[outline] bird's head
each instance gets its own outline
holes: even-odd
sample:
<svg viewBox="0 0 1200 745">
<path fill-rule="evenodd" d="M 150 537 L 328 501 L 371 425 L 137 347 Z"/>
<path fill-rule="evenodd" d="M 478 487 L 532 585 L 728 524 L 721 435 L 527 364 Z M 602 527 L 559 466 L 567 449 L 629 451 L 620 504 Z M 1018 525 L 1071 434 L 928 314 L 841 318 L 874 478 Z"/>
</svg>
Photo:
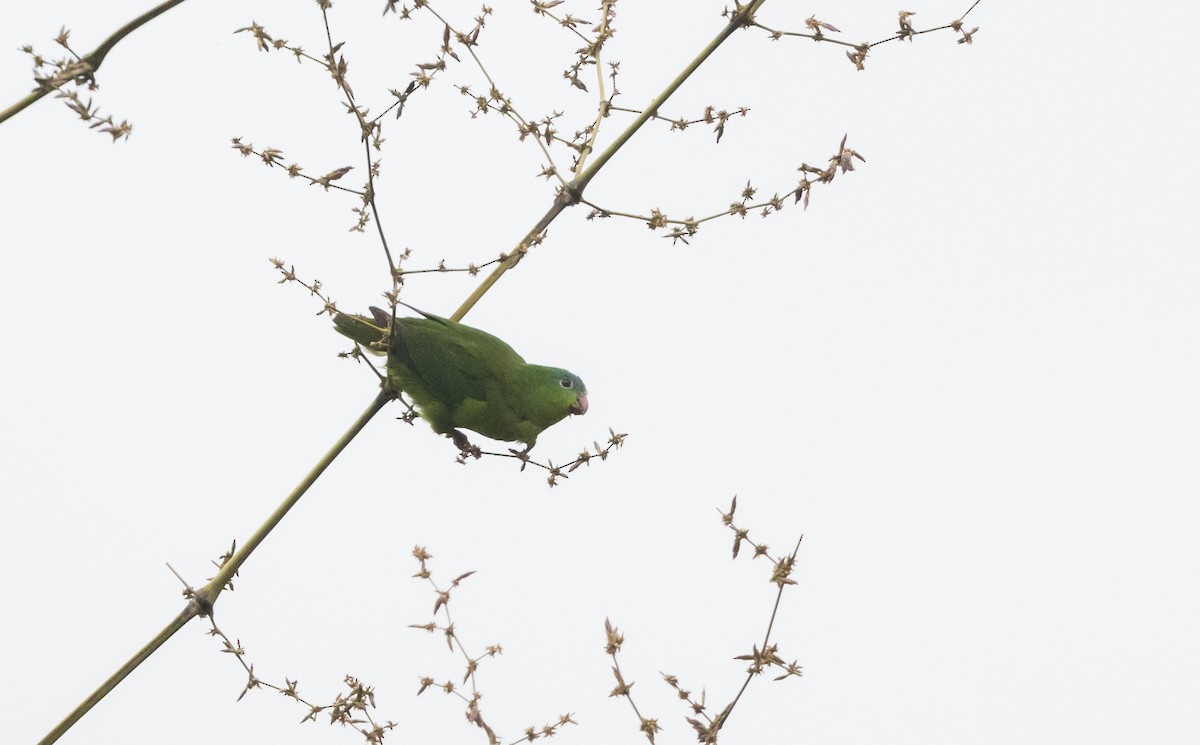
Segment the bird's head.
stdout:
<svg viewBox="0 0 1200 745">
<path fill-rule="evenodd" d="M 575 397 L 568 410 L 570 415 L 582 415 L 586 413 L 588 406 L 587 388 L 579 377 L 565 370 L 560 370 L 557 382 L 561 390 Z"/>
<path fill-rule="evenodd" d="M 582 380 L 576 375 L 562 368 L 530 365 L 528 369 L 537 379 L 536 387 L 539 406 L 544 412 L 541 418 L 553 417 L 555 421 L 572 414 L 581 415 L 587 412 L 588 405 L 587 390 Z"/>
<path fill-rule="evenodd" d="M 514 411 L 538 433 L 573 414 L 583 415 L 588 409 L 587 390 L 582 380 L 574 374 L 561 368 L 532 365 L 526 365 L 522 376 L 524 383 L 514 386 L 514 395 L 520 398 L 515 402 Z"/>
</svg>

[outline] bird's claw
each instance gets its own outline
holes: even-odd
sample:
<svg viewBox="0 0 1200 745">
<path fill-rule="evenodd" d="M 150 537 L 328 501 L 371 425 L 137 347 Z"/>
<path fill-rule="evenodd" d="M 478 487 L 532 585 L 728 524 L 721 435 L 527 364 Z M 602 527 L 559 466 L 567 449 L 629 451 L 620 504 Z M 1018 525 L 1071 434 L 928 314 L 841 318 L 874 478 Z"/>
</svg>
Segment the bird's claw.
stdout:
<svg viewBox="0 0 1200 745">
<path fill-rule="evenodd" d="M 511 448 L 509 449 L 513 456 L 522 462 L 521 469 L 522 473 L 525 469 L 525 466 L 531 461 L 529 453 L 532 448 L 532 444 L 522 450 L 518 450 Z"/>
<path fill-rule="evenodd" d="M 465 463 L 466 456 L 470 456 L 478 459 L 482 457 L 482 452 L 477 446 L 473 445 L 461 431 L 455 429 L 446 435 L 451 438 L 460 451 L 459 462 Z"/>
</svg>

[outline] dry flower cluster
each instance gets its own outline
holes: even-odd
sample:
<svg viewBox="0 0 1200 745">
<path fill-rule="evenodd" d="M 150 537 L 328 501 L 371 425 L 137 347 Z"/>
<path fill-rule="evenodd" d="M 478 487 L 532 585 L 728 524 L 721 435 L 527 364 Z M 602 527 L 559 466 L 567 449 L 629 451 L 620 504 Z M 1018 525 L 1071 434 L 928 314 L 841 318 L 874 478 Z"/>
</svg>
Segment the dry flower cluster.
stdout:
<svg viewBox="0 0 1200 745">
<path fill-rule="evenodd" d="M 368 744 L 382 743 L 386 734 L 397 727 L 397 723 L 390 720 L 380 722 L 371 714 L 376 705 L 374 688 L 347 674 L 342 682 L 346 690 L 337 694 L 329 704 L 317 704 L 299 692 L 299 680 L 285 678 L 281 685 L 260 678 L 256 673 L 253 664 L 247 661 L 247 652 L 240 639 L 233 639 L 218 626 L 210 609 L 202 614 L 210 623 L 208 634 L 221 639 L 221 652 L 233 656 L 246 674 L 247 680 L 236 700 L 241 701 L 249 691 L 264 689 L 276 691 L 306 707 L 307 711 L 300 723 L 315 721 L 326 715 L 330 724 L 336 724 L 356 730 Z M 194 603 L 200 596 L 196 590 L 185 583 L 184 596 Z M 234 554 L 235 546 L 213 563 L 223 567 Z M 233 590 L 232 583 L 228 582 L 225 589 Z"/>
<path fill-rule="evenodd" d="M 913 27 L 911 19 L 916 13 L 911 11 L 901 10 L 898 14 L 899 30 L 895 35 L 875 42 L 854 44 L 826 36 L 823 32 L 841 33 L 834 25 L 811 16 L 805 20 L 806 32 L 776 30 L 755 20 L 750 25 L 767 32 L 772 40 L 776 41 L 786 37 L 807 38 L 817 42 L 826 42 L 850 48 L 854 51 L 846 50 L 846 56 L 859 72 L 865 70 L 865 61 L 871 48 L 893 41 L 907 40 L 911 42 L 919 35 L 951 29 L 960 35 L 957 44 L 973 44 L 975 34 L 979 31 L 978 26 L 965 31 L 963 19 L 979 4 L 980 0 L 976 0 L 959 18 L 944 25 L 918 30 Z"/>
<path fill-rule="evenodd" d="M 703 688 L 698 699 L 689 689 L 682 686 L 677 676 L 666 673 L 661 674 L 664 681 L 687 706 L 692 714 L 684 719 L 692 728 L 699 742 L 707 744 L 717 743 L 719 735 L 752 680 L 772 668 L 781 670 L 772 680 L 778 681 L 803 675 L 798 661 L 787 662 L 779 654 L 779 646 L 771 640 L 784 589 L 797 583 L 791 577 L 802 537 L 790 554 L 772 557 L 767 546 L 751 540 L 747 529 L 737 527 L 733 520 L 738 501 L 735 495 L 727 512 L 720 512 L 722 524 L 734 532 L 733 559 L 738 558 L 743 542 L 754 546 L 753 558 L 766 557 L 772 566 L 770 582 L 778 586 L 762 642 L 753 644 L 750 653 L 738 655 L 733 659 L 747 662 L 746 676 L 736 694 L 719 712 L 712 714 Z M 618 656 L 626 638 L 607 618 L 604 624 L 606 639 L 605 652 L 612 659 L 612 671 L 617 683 L 609 697 L 623 697 L 628 701 L 639 723 L 638 728 L 652 745 L 656 736 L 662 729 L 658 719 L 643 715 L 631 693 L 634 683 L 627 680 L 620 667 Z"/>
<path fill-rule="evenodd" d="M 636 214 L 606 209 L 585 199 L 580 201 L 593 209 L 586 219 L 624 217 L 644 222 L 652 230 L 671 228 L 663 237 L 671 239 L 673 244 L 678 241 L 689 244 L 688 239 L 697 233 L 701 224 L 721 217 L 734 216 L 744 218 L 751 212 L 757 211 L 761 217 L 767 217 L 782 210 L 789 198 L 795 203 L 803 203 L 804 210 L 808 207 L 813 184 L 831 182 L 839 172 L 844 173 L 854 170 L 853 160 L 865 162 L 865 158 L 855 150 L 846 147 L 846 137 L 844 136 L 836 153 L 829 159 L 826 167 L 819 168 L 803 163 L 796 169 L 803 174 L 797 186 L 784 194 L 774 193 L 771 198 L 755 203 L 751 203 L 759 191 L 748 182 L 741 192 L 739 200 L 731 203 L 726 209 L 702 218 L 671 219 L 657 209 L 653 209 L 649 215 Z"/>
<path fill-rule="evenodd" d="M 747 663 L 746 676 L 734 697 L 714 715 L 703 689 L 698 697 L 672 674 L 662 673 L 662 678 L 691 712 L 684 719 L 702 743 L 717 743 L 720 732 L 753 679 L 774 667 L 780 671 L 772 680 L 778 681 L 803 675 L 799 663 L 784 661 L 772 636 L 784 589 L 797 583 L 791 577 L 802 537 L 790 554 L 772 556 L 767 545 L 751 540 L 749 531 L 733 522 L 738 503 L 735 495 L 727 512 L 718 510 L 722 524 L 734 534 L 732 556 L 736 561 L 744 543 L 753 546 L 752 559 L 766 558 L 772 566 L 769 581 L 778 586 L 762 641 L 752 644 L 751 651 L 733 658 Z M 488 645 L 480 652 L 468 651 L 450 611 L 454 593 L 475 571 L 462 572 L 443 587 L 434 577 L 430 564 L 433 556 L 425 547 L 417 546 L 411 551 L 419 566 L 413 577 L 426 581 L 434 594 L 432 612 L 436 619 L 408 627 L 441 635 L 449 651 L 463 658 L 462 681 L 421 675 L 418 682 L 417 696 L 433 688 L 458 698 L 466 706 L 465 719 L 484 732 L 490 745 L 500 745 L 501 739 L 482 714 L 478 674 L 482 663 L 504 652 L 501 643 Z M 346 688 L 328 704 L 317 704 L 299 692 L 299 681 L 285 677 L 282 683 L 273 683 L 258 676 L 240 639 L 232 638 L 217 625 L 210 605 L 200 614 L 210 621 L 209 635 L 221 638 L 221 652 L 233 656 L 246 674 L 246 682 L 236 700 L 241 701 L 251 690 L 270 689 L 307 707 L 301 723 L 328 717 L 329 723 L 354 729 L 369 743 L 381 743 L 389 732 L 399 726 L 392 719 L 380 721 L 371 713 L 375 706 L 375 689 L 349 674 L 341 681 Z M 643 715 L 632 695 L 634 683 L 625 679 L 618 657 L 626 637 L 606 618 L 604 652 L 610 657 L 616 684 L 609 697 L 625 697 L 637 717 L 639 731 L 652 743 L 663 728 L 658 719 Z M 549 723 L 525 728 L 522 738 L 510 741 L 510 745 L 556 735 L 566 724 L 578 724 L 570 712 Z M 200 594 L 180 577 L 188 602 L 204 602 Z M 236 553 L 236 543 L 212 563 L 219 568 L 224 567 Z M 225 582 L 225 589 L 233 590 L 232 580 Z"/>
<path fill-rule="evenodd" d="M 477 674 L 481 663 L 502 653 L 501 644 L 488 645 L 481 653 L 471 654 L 464 645 L 450 613 L 451 592 L 459 587 L 461 582 L 476 572 L 470 571 L 456 577 L 444 588 L 436 582 L 428 564 L 433 557 L 424 547 L 416 546 L 411 553 L 420 565 L 414 577 L 427 581 L 435 595 L 433 614 L 442 618 L 441 622 L 435 620 L 420 624 L 410 624 L 410 628 L 423 630 L 429 633 L 440 633 L 452 653 L 456 652 L 464 660 L 464 672 L 460 684 L 448 678 L 439 683 L 432 676 L 421 676 L 417 696 L 432 688 L 436 688 L 447 694 L 459 698 L 466 706 L 466 720 L 484 731 L 490 745 L 499 745 L 501 740 L 491 726 L 484 720 L 480 705 L 482 694 L 478 687 Z M 539 726 L 526 726 L 523 737 L 510 743 L 531 742 L 540 737 L 551 737 L 567 724 L 577 724 L 571 713 L 560 715 L 556 721 Z"/>
<path fill-rule="evenodd" d="M 69 44 L 70 31 L 64 25 L 53 42 L 65 50 L 68 56 L 49 59 L 40 54 L 30 45 L 23 46 L 20 50 L 31 57 L 33 65 L 33 77 L 37 91 L 43 94 L 53 91 L 55 98 L 63 99 L 65 104 L 93 129 L 111 135 L 113 142 L 123 138 L 127 139 L 134 128 L 126 119 L 118 123 L 110 116 L 101 117 L 91 98 L 84 102 L 80 96 L 79 90 L 95 91 L 98 87 L 94 73 L 94 66 L 73 50 Z"/>
</svg>

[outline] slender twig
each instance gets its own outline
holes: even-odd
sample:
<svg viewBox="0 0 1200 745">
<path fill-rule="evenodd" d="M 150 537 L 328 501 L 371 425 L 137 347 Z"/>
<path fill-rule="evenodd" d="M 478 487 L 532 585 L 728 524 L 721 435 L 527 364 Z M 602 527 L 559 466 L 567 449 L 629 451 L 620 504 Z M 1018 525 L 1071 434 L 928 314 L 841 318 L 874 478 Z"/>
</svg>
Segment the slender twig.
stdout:
<svg viewBox="0 0 1200 745">
<path fill-rule="evenodd" d="M 963 19 L 978 5 L 981 0 L 975 0 L 969 8 L 960 16 L 959 20 Z"/>
<path fill-rule="evenodd" d="M 489 86 L 489 95 L 494 92 L 500 95 L 500 91 L 480 58 L 475 52 L 473 46 L 469 44 L 462 44 L 488 82 Z M 532 127 L 528 122 L 516 109 L 510 101 L 506 101 L 506 110 L 500 112 L 517 123 L 520 132 L 528 132 Z M 553 157 L 540 137 L 536 136 L 532 138 L 538 145 L 547 161 L 554 176 L 558 179 L 561 184 L 566 183 L 560 174 Z M 452 26 L 430 5 L 425 5 L 425 9 L 432 14 L 448 28 L 458 38 L 463 35 Z"/>
<path fill-rule="evenodd" d="M 213 606 L 226 585 L 250 555 L 291 509 L 365 426 L 387 403 L 397 396 L 391 389 L 383 389 L 375 398 L 365 411 L 325 454 L 271 515 L 221 568 L 213 579 L 196 593 L 202 601 Z"/>
<path fill-rule="evenodd" d="M 922 30 L 909 30 L 905 33 L 899 34 L 874 42 L 866 44 L 857 44 L 830 37 L 822 33 L 818 30 L 811 33 L 779 30 L 754 21 L 750 25 L 761 29 L 771 35 L 774 40 L 784 37 L 806 38 L 821 42 L 858 49 L 862 48 L 869 49 L 889 42 L 906 39 L 925 34 L 948 29 L 958 30 L 962 21 L 982 0 L 975 0 L 969 8 L 958 18 L 956 22 Z"/>
<path fill-rule="evenodd" d="M 569 190 L 564 189 L 559 192 L 550 208 L 526 234 L 518 245 L 517 249 L 506 257 L 480 284 L 450 317 L 453 321 L 460 321 L 478 301 L 503 275 L 506 271 L 516 265 L 534 242 L 540 242 L 540 237 L 544 231 L 560 213 L 573 203 Z"/>
<path fill-rule="evenodd" d="M 754 15 L 767 0 L 754 0 L 732 13 L 725 27 L 646 108 L 600 155 L 597 160 L 568 186 L 580 197 L 585 187 L 626 142 L 648 121 L 657 113 L 659 108 L 735 31 L 753 22 Z"/>
<path fill-rule="evenodd" d="M 399 282 L 398 266 L 394 260 L 382 224 L 375 196 L 374 171 L 375 171 L 370 152 L 370 141 L 364 138 L 364 144 L 366 152 L 368 183 L 368 196 L 367 200 L 371 209 L 373 218 L 389 268 L 389 273 L 392 279 L 394 293 L 397 289 Z"/>
<path fill-rule="evenodd" d="M 375 196 L 376 192 L 374 181 L 375 164 L 371 155 L 371 141 L 368 134 L 376 124 L 376 119 L 369 123 L 355 102 L 352 90 L 342 75 L 337 72 L 336 51 L 329 22 L 327 6 L 322 5 L 321 9 L 328 50 L 326 65 L 335 78 L 346 99 L 348 108 L 354 113 L 359 125 L 364 146 L 368 181 L 365 199 L 369 205 L 387 262 L 394 293 L 398 285 L 397 265 L 390 250 L 382 224 Z"/>
<path fill-rule="evenodd" d="M 45 745 L 55 742 L 94 706 L 116 687 L 126 677 L 190 620 L 198 615 L 209 615 L 219 595 L 249 556 L 316 481 L 325 470 L 384 405 L 396 396 L 391 390 L 382 390 L 363 413 L 320 460 L 271 515 L 240 548 L 223 564 L 215 577 L 206 585 L 194 593 L 186 608 L 148 643 L 82 702 L 38 744 Z"/>
<path fill-rule="evenodd" d="M 638 131 L 713 52 L 738 29 L 750 23 L 755 13 L 767 0 L 753 0 L 732 15 L 724 28 L 647 107 L 597 158 L 592 164 L 560 190 L 551 207 L 531 230 L 527 232 L 515 251 L 499 264 L 451 316 L 453 320 L 460 321 L 487 291 L 510 269 L 516 266 L 532 244 L 563 210 L 579 201 L 587 185 L 625 143 Z"/>
<path fill-rule="evenodd" d="M 106 39 L 94 50 L 82 58 L 81 62 L 87 66 L 87 75 L 94 75 L 114 46 L 135 30 L 172 8 L 182 3 L 185 0 L 167 0 L 121 27 Z M 55 86 L 41 86 L 17 103 L 0 112 L 0 124 L 53 91 Z"/>
<path fill-rule="evenodd" d="M 308 181 L 310 185 L 320 185 L 326 190 L 333 189 L 356 195 L 361 198 L 365 197 L 365 192 L 332 183 L 331 176 L 336 175 L 336 173 L 320 178 L 316 178 L 303 173 L 298 166 L 284 166 L 280 160 L 281 151 L 269 148 L 261 152 L 255 149 L 253 145 L 242 144 L 240 137 L 234 137 L 231 147 L 237 150 L 246 158 L 253 154 L 269 167 L 279 167 L 291 178 L 299 177 Z"/>
<path fill-rule="evenodd" d="M 727 722 L 729 717 L 753 678 L 757 676 L 755 672 L 749 672 L 737 694 L 718 716 L 715 724 L 715 730 L 722 728 Z M 766 650 L 769 644 L 774 625 L 786 584 L 780 583 L 778 587 L 777 593 L 762 644 L 762 649 Z M 804 537 L 801 537 L 792 553 L 790 559 L 794 561 Z"/>
<path fill-rule="evenodd" d="M 645 722 L 648 720 L 641 714 L 640 710 L 629 691 L 631 684 L 624 684 L 624 676 L 621 670 L 616 652 L 609 654 L 613 664 L 614 674 L 619 682 L 619 686 L 626 688 L 623 696 L 628 702 L 640 722 Z M 649 737 L 650 742 L 653 743 L 653 738 Z"/>
<path fill-rule="evenodd" d="M 579 156 L 573 172 L 577 176 L 583 171 L 588 157 L 593 150 L 600 131 L 603 119 L 608 115 L 609 103 L 605 91 L 605 85 L 600 43 L 598 43 L 595 50 L 594 58 L 597 76 L 598 96 L 597 113 L 587 140 L 580 150 Z M 603 40 L 608 32 L 608 25 L 612 0 L 605 0 L 601 6 L 602 16 L 598 32 L 598 40 Z"/>
</svg>

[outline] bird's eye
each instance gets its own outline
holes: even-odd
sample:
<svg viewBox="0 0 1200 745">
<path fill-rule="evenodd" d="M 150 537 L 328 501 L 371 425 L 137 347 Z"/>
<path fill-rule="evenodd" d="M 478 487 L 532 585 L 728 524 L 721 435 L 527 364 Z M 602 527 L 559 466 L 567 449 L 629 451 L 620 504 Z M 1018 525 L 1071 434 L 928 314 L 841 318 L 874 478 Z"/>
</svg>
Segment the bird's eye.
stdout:
<svg viewBox="0 0 1200 745">
<path fill-rule="evenodd" d="M 561 387 L 569 389 L 573 387 L 573 383 L 571 379 L 567 377 L 565 377 L 559 380 Z"/>
</svg>

